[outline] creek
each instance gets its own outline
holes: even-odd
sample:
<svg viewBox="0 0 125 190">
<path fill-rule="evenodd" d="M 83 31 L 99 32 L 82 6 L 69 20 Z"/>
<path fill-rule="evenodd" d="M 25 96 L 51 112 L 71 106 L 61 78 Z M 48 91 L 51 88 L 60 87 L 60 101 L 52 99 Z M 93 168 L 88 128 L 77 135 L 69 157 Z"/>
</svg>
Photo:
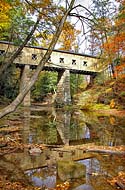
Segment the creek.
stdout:
<svg viewBox="0 0 125 190">
<path fill-rule="evenodd" d="M 26 108 L 19 111 L 14 115 L 3 120 L 1 120 L 1 125 L 5 124 L 16 127 L 20 127 L 19 133 L 13 134 L 19 136 L 23 144 L 45 144 L 48 148 L 43 150 L 33 155 L 27 148 L 23 150 L 7 154 L 1 157 L 0 166 L 8 174 L 11 179 L 17 178 L 22 179 L 26 176 L 30 179 L 34 186 L 38 186 L 44 189 L 54 188 L 58 184 L 63 183 L 68 180 L 70 184 L 70 190 L 109 190 L 120 189 L 121 187 L 116 185 L 112 186 L 108 181 L 118 175 L 119 172 L 125 172 L 125 160 L 123 155 L 100 153 L 88 153 L 76 148 L 72 150 L 73 147 L 80 145 L 88 145 L 111 146 L 109 147 L 117 146 L 121 146 L 125 145 L 125 116 L 120 117 L 118 116 L 98 114 L 94 112 L 70 111 L 45 107 L 33 106 L 30 109 Z M 67 151 L 62 149 L 64 147 L 69 147 Z M 9 137 L 10 134 L 5 134 Z M 15 165 L 16 167 L 14 172 Z"/>
</svg>

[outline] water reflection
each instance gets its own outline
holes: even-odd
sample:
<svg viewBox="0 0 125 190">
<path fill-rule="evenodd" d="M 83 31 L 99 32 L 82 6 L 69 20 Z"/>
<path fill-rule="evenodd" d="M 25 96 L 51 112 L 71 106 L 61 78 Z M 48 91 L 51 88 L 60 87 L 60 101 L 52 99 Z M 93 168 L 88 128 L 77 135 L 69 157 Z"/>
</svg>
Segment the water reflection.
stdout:
<svg viewBox="0 0 125 190">
<path fill-rule="evenodd" d="M 98 138 L 96 135 L 92 137 L 91 131 L 87 125 L 87 123 L 82 121 L 80 124 L 79 118 L 72 118 L 75 116 L 68 111 L 52 111 L 47 110 L 37 112 L 33 111 L 32 112 L 25 110 L 24 115 L 25 115 L 24 120 L 24 135 L 23 133 L 24 142 L 32 143 L 36 143 L 55 144 L 63 144 L 67 145 L 83 143 L 83 141 L 91 142 L 91 138 L 95 139 Z"/>
<path fill-rule="evenodd" d="M 25 115 L 24 120 L 24 135 L 23 133 L 24 142 L 31 143 L 37 143 L 65 145 L 69 145 L 80 144 L 84 143 L 95 142 L 100 145 L 104 145 L 113 146 L 121 145 L 125 143 L 124 132 L 125 123 L 125 119 L 119 121 L 119 118 L 118 118 L 111 116 L 97 116 L 92 113 L 87 113 L 79 112 L 74 112 L 50 109 L 46 108 L 47 109 L 37 110 L 35 107 L 35 110 L 25 110 L 24 115 Z"/>
<path fill-rule="evenodd" d="M 95 144 L 112 146 L 123 145 L 125 141 L 123 132 L 125 128 L 125 119 L 123 118 L 122 120 L 118 118 L 110 116 L 97 116 L 92 113 L 82 113 L 66 111 L 56 110 L 48 110 L 40 111 L 31 111 L 29 118 L 30 118 L 30 122 L 28 122 L 26 117 L 26 125 L 29 124 L 29 126 L 24 127 L 24 132 L 26 128 L 29 133 L 27 141 L 30 143 L 44 143 L 52 145 L 73 145 L 94 142 Z M 82 152 L 73 152 L 69 153 L 59 152 L 54 153 L 50 152 L 52 153 L 47 153 L 47 157 L 45 156 L 46 162 L 49 157 L 46 168 L 41 168 L 33 170 L 28 170 L 27 173 L 31 178 L 35 186 L 41 186 L 47 188 L 54 188 L 57 183 L 63 182 L 63 177 L 65 180 L 71 180 L 71 190 L 83 190 L 81 189 L 89 190 L 109 190 L 107 189 L 113 190 L 113 187 L 107 184 L 107 178 L 113 175 L 117 175 L 119 171 L 124 171 L 125 169 L 124 163 L 120 161 L 123 159 L 113 156 L 105 156 L 95 158 L 95 157 L 87 159 L 82 160 L 78 161 L 85 166 L 85 170 L 80 171 L 76 170 L 78 174 L 81 174 L 86 177 L 79 177 L 75 178 L 73 170 L 71 170 L 66 166 L 68 174 L 64 173 L 64 166 L 65 164 L 63 160 L 70 160 L 69 163 L 73 160 L 75 155 L 79 160 L 83 154 Z M 63 171 L 60 170 L 61 174 L 58 173 L 57 164 L 60 159 L 63 161 Z M 53 162 L 54 158 L 57 165 L 49 164 L 48 163 Z M 61 178 L 58 176 L 63 176 Z"/>
<path fill-rule="evenodd" d="M 54 188 L 56 185 L 56 169 L 54 169 L 50 171 L 47 167 L 43 168 L 42 168 L 30 170 L 24 173 L 26 173 L 30 178 L 31 176 L 31 179 L 34 185 L 39 187 L 46 188 L 46 187 L 49 188 Z"/>
<path fill-rule="evenodd" d="M 62 151 L 54 147 L 60 147 L 60 145 L 75 145 L 87 143 L 92 143 L 102 145 L 116 146 L 125 144 L 125 140 L 124 136 L 125 132 L 125 117 L 121 118 L 112 116 L 98 116 L 93 113 L 68 111 L 56 110 L 52 108 L 42 108 L 37 107 L 30 109 L 25 109 L 23 114 L 22 120 L 22 124 L 23 130 L 21 131 L 22 135 L 22 143 L 39 143 L 48 144 L 50 148 L 46 150 L 43 150 L 41 154 L 34 156 L 29 153 L 27 149 L 25 149 L 21 152 L 9 154 L 2 157 L 0 163 L 1 169 L 2 167 L 7 176 L 9 176 L 11 172 L 12 177 L 17 175 L 20 170 L 20 173 L 17 177 L 20 179 L 24 178 L 23 171 L 30 178 L 35 186 L 40 186 L 44 188 L 53 188 L 59 183 L 63 182 L 63 179 L 70 180 L 71 187 L 70 190 L 84 190 L 82 189 L 91 190 L 113 190 L 114 188 L 107 184 L 107 178 L 117 175 L 119 171 L 125 171 L 125 161 L 124 157 L 115 155 L 104 155 L 85 153 L 81 150 Z M 59 162 L 63 162 L 63 167 L 58 171 Z M 76 166 L 77 162 L 82 164 L 83 167 Z M 14 169 L 16 162 L 19 170 L 14 170 Z M 64 171 L 64 165 L 66 169 L 64 173 Z M 12 172 L 16 171 L 16 173 Z"/>
<path fill-rule="evenodd" d="M 72 163 L 74 162 L 70 160 L 68 161 L 58 161 L 57 168 L 51 168 L 51 169 L 47 167 L 45 168 L 41 168 L 33 170 L 29 170 L 26 172 L 28 176 L 30 176 L 34 184 L 34 185 L 39 186 L 46 188 L 52 188 L 56 187 L 56 184 L 61 183 L 65 181 L 69 181 L 71 186 L 70 190 L 84 190 L 82 189 L 89 190 L 114 190 L 114 187 L 110 186 L 111 185 L 107 183 L 108 178 L 113 176 L 117 174 L 120 171 L 125 171 L 125 161 L 122 160 L 125 158 L 121 157 L 121 158 L 117 156 L 112 156 L 112 162 L 110 161 L 110 157 L 103 155 L 101 156 L 82 160 Z M 83 167 L 78 165 L 80 164 L 79 163 L 83 165 Z M 124 161 L 121 164 L 120 161 Z M 113 167 L 114 171 L 112 169 Z"/>
</svg>

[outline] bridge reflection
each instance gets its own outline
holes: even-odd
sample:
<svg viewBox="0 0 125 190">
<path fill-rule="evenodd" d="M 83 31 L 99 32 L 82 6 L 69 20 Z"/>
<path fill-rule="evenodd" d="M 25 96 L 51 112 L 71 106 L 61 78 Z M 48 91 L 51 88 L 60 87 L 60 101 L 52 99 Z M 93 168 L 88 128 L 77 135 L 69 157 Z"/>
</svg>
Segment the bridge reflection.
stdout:
<svg viewBox="0 0 125 190">
<path fill-rule="evenodd" d="M 58 109 L 56 112 L 54 108 L 45 108 L 35 107 L 35 110 L 34 108 L 28 109 L 29 108 L 24 109 L 24 133 L 23 135 L 24 143 L 41 143 L 46 144 L 67 145 L 73 145 L 92 142 L 98 140 L 98 136 L 94 135 L 94 130 L 85 122 L 79 123 L 79 121 L 77 118 L 73 118 L 73 114 L 69 111 L 62 111 Z"/>
</svg>

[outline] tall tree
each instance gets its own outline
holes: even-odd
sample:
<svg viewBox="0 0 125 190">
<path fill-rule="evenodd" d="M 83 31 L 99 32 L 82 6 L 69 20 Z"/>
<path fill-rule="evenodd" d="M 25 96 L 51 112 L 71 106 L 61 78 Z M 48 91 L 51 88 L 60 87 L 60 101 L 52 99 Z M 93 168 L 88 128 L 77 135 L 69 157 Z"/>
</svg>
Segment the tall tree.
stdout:
<svg viewBox="0 0 125 190">
<path fill-rule="evenodd" d="M 93 0 L 92 3 L 91 7 L 90 7 L 92 12 L 93 12 L 95 19 L 96 17 L 97 24 L 93 23 L 91 27 L 90 38 L 90 49 L 92 49 L 93 53 L 98 54 L 102 54 L 102 51 L 104 44 L 108 39 L 108 35 L 110 35 L 112 31 L 111 32 L 111 27 L 113 23 L 112 21 L 115 14 L 116 7 L 115 6 L 112 0 Z M 94 42 L 94 46 L 93 44 Z"/>
<path fill-rule="evenodd" d="M 105 54 L 108 54 L 109 51 L 112 56 L 112 61 L 116 67 L 116 71 L 115 73 L 116 75 L 125 76 L 124 70 L 125 66 L 125 23 L 125 0 L 120 1 L 118 0 L 119 4 L 118 14 L 115 16 L 114 21 L 113 29 L 112 33 L 113 34 L 108 37 L 108 43 L 107 41 L 104 45 L 104 48 Z"/>
</svg>

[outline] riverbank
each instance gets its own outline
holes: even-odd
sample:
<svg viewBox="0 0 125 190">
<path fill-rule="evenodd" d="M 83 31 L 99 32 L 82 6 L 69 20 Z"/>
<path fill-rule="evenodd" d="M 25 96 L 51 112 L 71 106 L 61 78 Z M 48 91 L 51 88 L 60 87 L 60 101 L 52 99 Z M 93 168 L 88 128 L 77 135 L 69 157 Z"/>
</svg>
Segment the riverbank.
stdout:
<svg viewBox="0 0 125 190">
<path fill-rule="evenodd" d="M 104 81 L 100 83 L 96 81 L 95 82 L 92 87 L 88 88 L 85 89 L 78 94 L 74 96 L 74 101 L 81 110 L 100 110 L 100 112 L 108 112 L 114 114 L 120 113 L 120 114 L 124 115 L 125 113 L 125 79 L 121 78 L 119 79 L 111 79 L 107 81 Z"/>
</svg>

